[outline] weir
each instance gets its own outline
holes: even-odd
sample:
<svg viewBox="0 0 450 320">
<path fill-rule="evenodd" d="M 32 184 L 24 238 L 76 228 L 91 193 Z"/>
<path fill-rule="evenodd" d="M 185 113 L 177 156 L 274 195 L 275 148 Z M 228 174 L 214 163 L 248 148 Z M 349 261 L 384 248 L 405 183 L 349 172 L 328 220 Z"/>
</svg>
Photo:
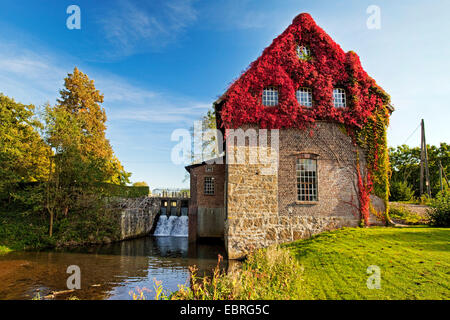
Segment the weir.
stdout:
<svg viewBox="0 0 450 320">
<path fill-rule="evenodd" d="M 121 218 L 121 240 L 140 237 L 149 235 L 162 236 L 188 237 L 188 208 L 189 198 L 184 196 L 180 197 L 167 197 L 144 197 L 133 199 L 124 199 L 121 204 L 122 211 Z"/>
</svg>

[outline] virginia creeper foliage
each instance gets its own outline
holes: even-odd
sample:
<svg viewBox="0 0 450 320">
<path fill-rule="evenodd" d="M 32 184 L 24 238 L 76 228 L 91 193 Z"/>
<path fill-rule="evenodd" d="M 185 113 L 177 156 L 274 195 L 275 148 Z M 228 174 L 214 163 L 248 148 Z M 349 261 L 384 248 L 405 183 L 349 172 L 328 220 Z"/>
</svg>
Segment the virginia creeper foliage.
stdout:
<svg viewBox="0 0 450 320">
<path fill-rule="evenodd" d="M 292 23 L 263 53 L 229 88 L 222 98 L 224 101 L 221 113 L 222 126 L 226 128 L 237 128 L 245 124 L 257 124 L 261 127 L 270 129 L 293 128 L 305 129 L 314 126 L 315 121 L 320 120 L 334 122 L 344 125 L 356 142 L 367 151 L 368 172 L 364 178 L 358 173 L 360 184 L 360 202 L 361 218 L 368 216 L 368 196 L 375 189 L 376 194 L 386 200 L 388 192 L 387 178 L 389 169 L 385 134 L 389 116 L 387 108 L 390 102 L 390 97 L 362 68 L 359 57 L 352 51 L 345 53 L 337 43 L 317 25 L 309 14 L 303 13 L 295 18 Z M 278 89 L 279 97 L 279 105 L 272 107 L 267 107 L 262 104 L 262 92 L 265 87 L 273 87 Z M 296 98 L 296 90 L 303 87 L 312 89 L 313 106 L 309 108 L 300 105 Z M 333 88 L 345 89 L 347 101 L 345 108 L 335 108 L 333 101 Z M 297 46 L 308 46 L 310 53 L 309 59 L 300 59 L 296 53 Z M 372 187 L 374 181 L 376 186 Z"/>
</svg>

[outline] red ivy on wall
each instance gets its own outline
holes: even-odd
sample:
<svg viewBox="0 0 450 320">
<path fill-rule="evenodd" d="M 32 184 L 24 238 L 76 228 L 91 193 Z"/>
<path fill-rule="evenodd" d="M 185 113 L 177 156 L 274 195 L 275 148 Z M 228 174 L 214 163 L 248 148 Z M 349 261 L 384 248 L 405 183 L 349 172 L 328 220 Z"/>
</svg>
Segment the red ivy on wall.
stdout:
<svg viewBox="0 0 450 320">
<path fill-rule="evenodd" d="M 291 127 L 304 128 L 318 120 L 330 120 L 354 127 L 362 127 L 369 116 L 378 108 L 388 101 L 389 97 L 362 68 L 359 58 L 354 52 L 345 53 L 314 21 L 310 15 L 303 13 L 296 17 L 291 25 L 266 48 L 261 56 L 249 66 L 248 70 L 236 81 L 230 87 L 224 95 L 225 101 L 221 114 L 223 125 L 227 128 L 236 128 L 244 124 L 251 123 L 258 123 L 264 128 L 286 128 Z M 275 107 L 263 107 L 261 98 L 263 89 L 270 86 L 277 87 L 279 94 L 279 105 Z M 301 87 L 307 87 L 312 89 L 313 95 L 313 108 L 308 108 L 300 106 L 296 98 L 295 91 Z M 347 102 L 347 108 L 334 109 L 332 94 L 335 86 L 346 90 Z M 305 45 L 310 49 L 311 58 L 305 61 L 298 58 L 296 51 L 297 45 Z"/>
<path fill-rule="evenodd" d="M 378 133 L 367 129 L 373 125 L 372 121 L 376 121 L 376 116 L 389 102 L 390 98 L 363 69 L 359 57 L 352 51 L 346 53 L 314 21 L 309 14 L 304 13 L 297 16 L 292 23 L 263 53 L 230 87 L 222 98 L 224 100 L 220 117 L 224 128 L 237 128 L 245 124 L 259 124 L 262 128 L 279 129 L 292 127 L 302 129 L 312 126 L 316 120 L 332 121 L 345 125 L 347 132 L 358 132 L 371 131 L 365 139 L 371 151 L 368 155 L 369 168 L 367 177 L 363 178 L 358 170 L 359 200 L 361 219 L 368 224 L 370 193 L 372 189 L 372 178 L 379 170 L 385 176 L 387 171 L 377 169 L 378 157 L 381 149 L 388 146 L 380 146 L 378 136 L 382 136 L 382 132 Z M 274 87 L 278 89 L 279 105 L 274 107 L 262 106 L 262 92 L 265 87 Z M 309 108 L 300 106 L 296 98 L 296 90 L 301 87 L 312 88 L 313 106 Z M 347 108 L 333 108 L 333 88 L 343 88 L 346 92 Z M 309 47 L 311 57 L 305 60 L 299 59 L 296 51 L 297 45 Z M 386 120 L 390 116 L 386 111 Z"/>
</svg>

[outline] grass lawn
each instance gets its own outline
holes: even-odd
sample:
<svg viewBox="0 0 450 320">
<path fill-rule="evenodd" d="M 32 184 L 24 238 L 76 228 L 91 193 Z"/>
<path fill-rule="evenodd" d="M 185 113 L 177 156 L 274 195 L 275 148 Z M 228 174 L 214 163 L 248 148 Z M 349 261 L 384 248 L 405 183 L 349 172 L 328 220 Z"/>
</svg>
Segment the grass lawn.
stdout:
<svg viewBox="0 0 450 320">
<path fill-rule="evenodd" d="M 417 227 L 397 228 L 372 227 L 374 228 L 347 228 L 331 232 L 324 233 L 310 239 L 297 241 L 283 246 L 292 252 L 304 269 L 303 278 L 303 289 L 305 296 L 298 298 L 303 299 L 450 299 L 450 229 L 442 228 Z M 366 283 L 369 276 L 366 272 L 369 265 L 377 265 L 381 271 L 381 289 L 368 289 Z"/>
</svg>

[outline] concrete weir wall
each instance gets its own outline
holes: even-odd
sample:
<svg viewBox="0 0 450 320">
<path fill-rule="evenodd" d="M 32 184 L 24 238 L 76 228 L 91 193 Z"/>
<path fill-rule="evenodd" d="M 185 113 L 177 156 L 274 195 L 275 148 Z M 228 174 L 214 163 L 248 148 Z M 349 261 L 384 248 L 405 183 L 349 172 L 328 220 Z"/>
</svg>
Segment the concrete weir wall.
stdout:
<svg viewBox="0 0 450 320">
<path fill-rule="evenodd" d="M 160 211 L 161 199 L 149 197 L 143 197 L 145 198 L 127 199 L 121 204 L 122 210 L 120 224 L 121 222 L 121 240 L 129 239 L 147 235 L 151 232 L 156 218 Z"/>
</svg>

